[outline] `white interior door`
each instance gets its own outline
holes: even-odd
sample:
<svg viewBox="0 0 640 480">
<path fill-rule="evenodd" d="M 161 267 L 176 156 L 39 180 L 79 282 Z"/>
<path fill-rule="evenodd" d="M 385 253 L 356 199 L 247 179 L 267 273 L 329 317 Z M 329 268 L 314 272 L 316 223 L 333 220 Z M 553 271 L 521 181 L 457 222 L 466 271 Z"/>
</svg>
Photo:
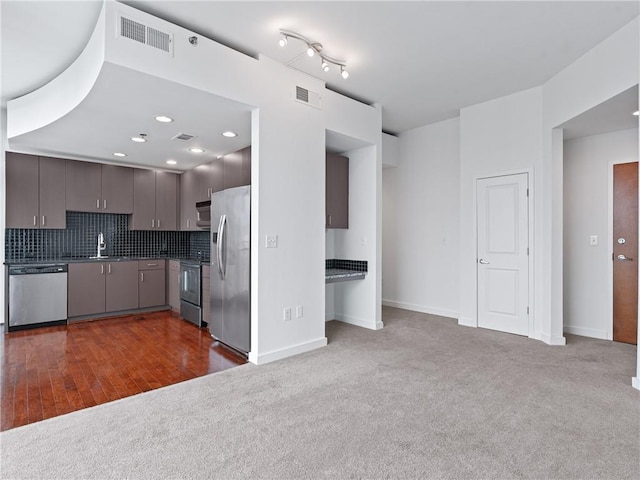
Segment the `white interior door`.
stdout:
<svg viewBox="0 0 640 480">
<path fill-rule="evenodd" d="M 477 234 L 478 326 L 481 327 L 516 334 L 525 335 L 529 334 L 528 295 L 529 285 L 528 262 L 528 173 L 480 179 L 477 182 Z"/>
</svg>

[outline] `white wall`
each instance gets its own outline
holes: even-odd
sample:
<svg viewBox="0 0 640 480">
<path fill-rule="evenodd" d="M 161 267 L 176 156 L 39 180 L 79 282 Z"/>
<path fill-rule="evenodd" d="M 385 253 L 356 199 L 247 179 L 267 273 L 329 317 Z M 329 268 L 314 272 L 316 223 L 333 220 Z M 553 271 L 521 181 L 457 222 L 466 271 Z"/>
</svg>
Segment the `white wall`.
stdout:
<svg viewBox="0 0 640 480">
<path fill-rule="evenodd" d="M 611 252 L 609 246 L 609 182 L 612 163 L 638 162 L 638 128 L 622 131 L 573 139 L 564 142 L 564 248 L 563 252 L 564 274 L 564 332 L 604 339 L 610 338 L 612 319 L 610 300 L 611 284 Z M 599 246 L 590 246 L 590 235 L 598 235 Z"/>
<path fill-rule="evenodd" d="M 541 183 L 542 203 L 536 212 L 536 218 L 539 222 L 538 240 L 542 245 L 542 274 L 536 278 L 536 311 L 542 311 L 540 329 L 541 339 L 551 344 L 562 343 L 563 319 L 563 204 L 563 167 L 561 133 L 557 126 L 639 83 L 640 77 L 640 18 L 636 18 L 551 79 L 543 85 L 544 111 L 543 127 L 544 143 Z"/>
<path fill-rule="evenodd" d="M 378 193 L 375 187 L 380 174 L 380 167 L 376 162 L 377 146 L 368 146 L 344 153 L 349 159 L 349 229 L 334 229 L 334 258 L 368 261 L 368 272 L 364 280 L 341 282 L 327 286 L 328 295 L 334 294 L 334 318 L 347 323 L 371 329 L 379 329 L 383 327 L 380 301 L 372 302 L 376 295 L 379 274 L 379 264 L 376 260 L 377 256 L 377 242 L 373 241 L 372 235 L 376 230 L 378 220 L 376 208 L 371 208 L 378 203 Z"/>
<path fill-rule="evenodd" d="M 383 174 L 383 303 L 387 305 L 457 318 L 459 309 L 458 291 L 459 287 L 459 201 L 460 197 L 459 178 L 459 119 L 455 118 L 402 133 L 399 138 L 399 160 L 396 168 L 386 168 Z"/>
<path fill-rule="evenodd" d="M 461 110 L 460 127 L 460 262 L 460 324 L 477 327 L 476 229 L 476 213 L 475 208 L 476 180 L 481 177 L 523 172 L 539 172 L 542 156 L 543 139 L 542 134 L 542 89 L 538 87 L 470 107 Z M 529 175 L 530 201 L 536 208 L 540 201 L 535 175 Z M 540 267 L 535 260 L 540 254 L 540 245 L 530 245 L 533 277 L 540 275 Z M 534 319 L 532 336 L 538 338 L 535 319 L 538 315 L 534 308 L 531 313 Z M 535 217 L 532 228 L 537 229 Z"/>
</svg>

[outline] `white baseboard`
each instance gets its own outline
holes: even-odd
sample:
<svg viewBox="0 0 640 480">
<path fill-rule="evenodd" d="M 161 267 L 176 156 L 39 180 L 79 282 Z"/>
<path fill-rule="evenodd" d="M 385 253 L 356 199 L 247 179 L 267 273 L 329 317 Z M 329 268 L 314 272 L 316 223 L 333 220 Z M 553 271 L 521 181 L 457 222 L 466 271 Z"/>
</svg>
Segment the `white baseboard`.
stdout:
<svg viewBox="0 0 640 480">
<path fill-rule="evenodd" d="M 327 322 L 335 319 L 335 313 L 333 312 L 325 312 L 325 322 Z"/>
<path fill-rule="evenodd" d="M 569 325 L 565 325 L 563 329 L 565 333 L 573 334 L 587 337 L 608 340 L 608 332 L 604 330 L 595 329 Z"/>
<path fill-rule="evenodd" d="M 563 336 L 555 336 L 553 337 L 548 335 L 541 332 L 537 332 L 534 337 L 534 338 L 539 340 L 549 345 L 554 346 L 562 346 L 566 345 L 566 338 Z"/>
<path fill-rule="evenodd" d="M 454 311 L 450 310 L 426 306 L 395 301 L 387 299 L 382 299 L 382 305 L 413 311 L 435 315 L 440 316 L 457 319 L 459 318 L 459 312 Z"/>
<path fill-rule="evenodd" d="M 371 320 L 353 316 L 344 314 L 340 314 L 336 313 L 334 317 L 337 320 L 353 325 L 373 330 L 381 330 L 384 326 L 383 321 L 377 322 Z"/>
<path fill-rule="evenodd" d="M 640 377 L 632 377 L 632 385 L 635 389 L 640 390 Z"/>
<path fill-rule="evenodd" d="M 296 345 L 262 354 L 257 355 L 252 352 L 249 353 L 249 361 L 257 365 L 261 365 L 310 351 L 327 345 L 327 337 L 322 337 L 322 338 L 301 344 Z"/>
</svg>

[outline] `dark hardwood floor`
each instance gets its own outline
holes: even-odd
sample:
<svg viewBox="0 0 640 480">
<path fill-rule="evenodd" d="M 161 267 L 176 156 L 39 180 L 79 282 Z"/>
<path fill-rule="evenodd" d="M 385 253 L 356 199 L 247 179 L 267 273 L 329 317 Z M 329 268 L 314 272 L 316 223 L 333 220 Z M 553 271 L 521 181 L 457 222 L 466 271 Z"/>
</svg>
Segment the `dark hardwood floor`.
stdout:
<svg viewBox="0 0 640 480">
<path fill-rule="evenodd" d="M 85 322 L 62 326 L 49 327 L 6 333 L 0 345 L 1 369 L 0 373 L 1 431 L 9 429 L 201 376 L 221 371 L 247 362 L 213 340 L 206 328 L 200 329 L 166 311 Z"/>
</svg>

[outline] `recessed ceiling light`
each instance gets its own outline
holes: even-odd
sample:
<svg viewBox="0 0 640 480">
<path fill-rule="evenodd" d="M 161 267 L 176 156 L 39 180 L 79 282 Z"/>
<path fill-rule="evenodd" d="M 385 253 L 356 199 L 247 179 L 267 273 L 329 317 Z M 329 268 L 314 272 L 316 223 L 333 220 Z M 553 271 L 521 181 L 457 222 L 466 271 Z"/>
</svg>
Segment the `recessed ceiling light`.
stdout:
<svg viewBox="0 0 640 480">
<path fill-rule="evenodd" d="M 162 123 L 168 123 L 173 122 L 173 119 L 170 117 L 161 115 L 159 116 L 155 116 L 155 120 Z"/>
<path fill-rule="evenodd" d="M 128 156 L 124 153 L 118 152 L 114 152 L 113 155 L 117 157 L 125 157 Z"/>
<path fill-rule="evenodd" d="M 205 150 L 201 148 L 197 147 L 191 147 L 193 148 L 189 148 L 189 150 L 191 153 L 195 153 L 199 154 L 200 153 L 204 153 Z"/>
<path fill-rule="evenodd" d="M 173 160 L 167 160 L 166 163 L 170 165 L 176 165 L 177 163 L 177 161 Z"/>
<path fill-rule="evenodd" d="M 638 116 L 640 115 L 640 111 L 635 111 L 633 114 L 633 115 Z"/>
<path fill-rule="evenodd" d="M 237 135 L 237 133 L 230 131 L 226 131 L 221 134 L 224 136 L 230 138 L 236 137 Z"/>
<path fill-rule="evenodd" d="M 131 137 L 131 141 L 138 143 L 144 143 L 148 140 L 146 140 L 146 135 L 144 134 L 140 134 L 139 136 Z"/>
</svg>

